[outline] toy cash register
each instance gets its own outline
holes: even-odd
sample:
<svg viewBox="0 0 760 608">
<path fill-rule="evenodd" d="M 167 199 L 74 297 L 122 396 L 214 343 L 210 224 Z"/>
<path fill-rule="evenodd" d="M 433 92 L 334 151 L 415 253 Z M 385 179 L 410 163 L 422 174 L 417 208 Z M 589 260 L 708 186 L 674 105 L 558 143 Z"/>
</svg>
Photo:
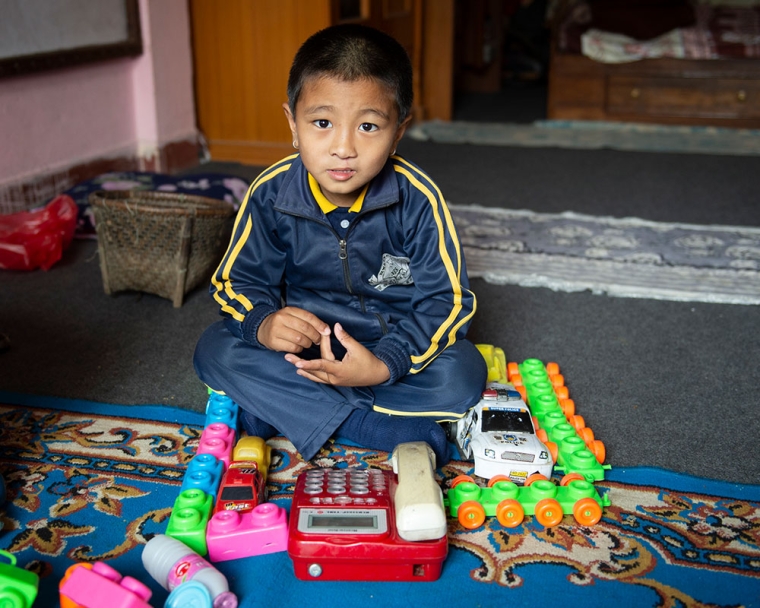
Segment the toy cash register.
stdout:
<svg viewBox="0 0 760 608">
<path fill-rule="evenodd" d="M 432 581 L 438 579 L 447 553 L 446 521 L 442 493 L 433 476 L 434 452 L 424 441 L 398 445 L 392 456 L 395 474 L 377 469 L 311 469 L 301 474 L 297 481 L 291 510 L 288 553 L 293 562 L 296 577 L 303 580 L 359 581 Z"/>
</svg>

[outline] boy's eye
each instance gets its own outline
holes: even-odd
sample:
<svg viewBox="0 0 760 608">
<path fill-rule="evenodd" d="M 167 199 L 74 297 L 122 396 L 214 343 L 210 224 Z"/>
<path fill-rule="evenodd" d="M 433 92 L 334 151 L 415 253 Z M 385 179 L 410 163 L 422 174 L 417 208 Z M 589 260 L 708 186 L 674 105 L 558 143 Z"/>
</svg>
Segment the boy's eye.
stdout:
<svg viewBox="0 0 760 608">
<path fill-rule="evenodd" d="M 329 128 L 331 126 L 331 122 L 329 120 L 325 119 L 319 119 L 314 121 L 314 123 L 318 128 L 323 129 Z"/>
<path fill-rule="evenodd" d="M 362 123 L 359 128 L 361 130 L 364 132 L 370 132 L 374 131 L 378 129 L 377 125 L 370 123 Z"/>
</svg>

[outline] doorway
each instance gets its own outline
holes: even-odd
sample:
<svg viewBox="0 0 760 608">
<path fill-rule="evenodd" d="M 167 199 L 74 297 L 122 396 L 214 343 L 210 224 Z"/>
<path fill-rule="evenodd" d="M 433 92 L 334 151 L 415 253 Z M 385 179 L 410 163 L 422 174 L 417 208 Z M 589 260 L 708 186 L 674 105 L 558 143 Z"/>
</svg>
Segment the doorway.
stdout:
<svg viewBox="0 0 760 608">
<path fill-rule="evenodd" d="M 527 124 L 547 118 L 547 107 L 550 30 L 548 23 L 547 0 L 455 0 L 455 25 L 454 90 L 452 119 L 459 121 Z"/>
</svg>

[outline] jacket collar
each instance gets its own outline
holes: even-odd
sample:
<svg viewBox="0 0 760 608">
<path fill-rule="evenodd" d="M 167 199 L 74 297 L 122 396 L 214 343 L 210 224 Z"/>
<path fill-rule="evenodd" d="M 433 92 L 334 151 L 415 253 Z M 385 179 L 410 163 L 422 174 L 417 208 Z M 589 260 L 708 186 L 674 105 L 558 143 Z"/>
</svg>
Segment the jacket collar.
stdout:
<svg viewBox="0 0 760 608">
<path fill-rule="evenodd" d="M 300 155 L 293 159 L 292 164 L 278 193 L 274 206 L 276 210 L 297 215 L 319 219 L 323 219 L 325 214 L 317 202 L 309 184 L 309 175 L 302 163 Z M 361 212 L 388 206 L 399 201 L 399 190 L 392 159 L 388 159 L 380 173 L 371 181 L 361 204 Z"/>
</svg>

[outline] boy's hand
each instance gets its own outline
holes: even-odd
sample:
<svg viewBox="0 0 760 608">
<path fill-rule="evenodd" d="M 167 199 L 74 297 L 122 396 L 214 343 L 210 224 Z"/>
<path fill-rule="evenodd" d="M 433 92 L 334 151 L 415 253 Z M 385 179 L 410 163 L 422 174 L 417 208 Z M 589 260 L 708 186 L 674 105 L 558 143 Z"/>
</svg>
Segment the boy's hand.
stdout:
<svg viewBox="0 0 760 608">
<path fill-rule="evenodd" d="M 329 340 L 322 340 L 322 336 L 329 336 L 331 332 L 329 326 L 312 313 L 298 307 L 285 307 L 266 317 L 259 326 L 257 336 L 259 343 L 271 350 L 292 353 L 299 353 L 305 349 L 322 342 L 329 342 Z"/>
<path fill-rule="evenodd" d="M 334 328 L 336 337 L 347 351 L 342 360 L 337 360 L 332 352 L 329 339 L 325 339 L 320 342 L 321 359 L 305 360 L 291 354 L 286 355 L 285 359 L 296 366 L 298 374 L 313 381 L 338 386 L 372 386 L 383 383 L 390 378 L 390 373 L 386 365 L 368 349 L 349 335 L 337 322 Z"/>
</svg>

